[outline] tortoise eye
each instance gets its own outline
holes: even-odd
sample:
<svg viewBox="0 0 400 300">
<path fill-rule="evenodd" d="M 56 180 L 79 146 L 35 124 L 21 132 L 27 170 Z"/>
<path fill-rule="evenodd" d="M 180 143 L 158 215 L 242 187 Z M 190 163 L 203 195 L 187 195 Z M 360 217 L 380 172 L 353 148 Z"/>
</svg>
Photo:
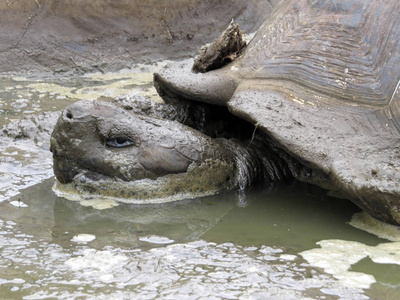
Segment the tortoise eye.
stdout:
<svg viewBox="0 0 400 300">
<path fill-rule="evenodd" d="M 106 146 L 114 148 L 125 148 L 130 147 L 135 145 L 135 143 L 131 140 L 127 138 L 123 137 L 117 137 L 113 138 L 110 138 L 106 140 Z"/>
</svg>

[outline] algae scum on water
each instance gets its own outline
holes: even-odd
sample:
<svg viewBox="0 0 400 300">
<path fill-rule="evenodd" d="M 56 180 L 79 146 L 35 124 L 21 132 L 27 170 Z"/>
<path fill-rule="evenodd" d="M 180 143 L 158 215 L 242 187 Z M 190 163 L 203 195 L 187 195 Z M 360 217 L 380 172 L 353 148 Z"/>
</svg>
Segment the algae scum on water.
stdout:
<svg viewBox="0 0 400 300">
<path fill-rule="evenodd" d="M 54 182 L 51 154 L 48 150 L 47 130 L 34 130 L 42 123 L 50 126 L 62 108 L 79 99 L 96 99 L 105 100 L 126 95 L 143 95 L 159 102 L 151 80 L 157 66 L 141 66 L 136 70 L 112 74 L 98 74 L 75 78 L 17 78 L 0 80 L 0 123 L 3 127 L 0 160 L 0 249 L 1 253 L 0 298 L 9 299 L 133 299 L 173 298 L 192 299 L 269 299 L 398 299 L 400 292 L 399 232 L 397 227 L 385 225 L 362 213 L 350 203 L 331 198 L 309 186 L 300 184 L 246 192 L 246 198 L 234 192 L 226 194 L 163 204 L 139 205 L 105 202 L 95 197 L 81 201 L 72 201 L 56 196 L 52 190 Z"/>
</svg>

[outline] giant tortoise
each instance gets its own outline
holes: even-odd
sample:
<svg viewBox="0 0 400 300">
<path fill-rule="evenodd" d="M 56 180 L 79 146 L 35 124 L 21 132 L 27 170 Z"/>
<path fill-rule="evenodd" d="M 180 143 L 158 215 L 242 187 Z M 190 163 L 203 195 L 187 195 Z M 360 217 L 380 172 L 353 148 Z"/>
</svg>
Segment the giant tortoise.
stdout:
<svg viewBox="0 0 400 300">
<path fill-rule="evenodd" d="M 154 198 L 162 197 L 167 185 L 168 194 L 179 193 L 184 196 L 204 194 L 251 185 L 255 181 L 268 180 L 290 176 L 328 189 L 337 196 L 347 198 L 379 219 L 400 225 L 400 98 L 398 92 L 400 81 L 400 2 L 396 0 L 283 0 L 263 24 L 239 58 L 221 68 L 204 73 L 193 73 L 190 61 L 173 64 L 154 75 L 154 83 L 160 94 L 168 101 L 172 99 L 210 105 L 216 111 L 228 108 L 229 112 L 250 124 L 250 137 L 246 143 L 233 136 L 213 139 L 186 126 L 157 118 L 132 114 L 130 110 L 111 104 L 92 102 L 77 103 L 65 109 L 53 133 L 52 146 L 55 174 L 61 183 L 71 182 L 90 191 L 97 186 L 108 190 L 119 190 L 128 197 L 149 195 Z M 137 182 L 142 182 L 143 189 L 137 194 Z M 113 186 L 105 184 L 109 179 L 115 180 Z M 128 189 L 127 184 L 133 184 L 136 188 Z M 89 143 L 84 141 L 90 135 Z"/>
</svg>

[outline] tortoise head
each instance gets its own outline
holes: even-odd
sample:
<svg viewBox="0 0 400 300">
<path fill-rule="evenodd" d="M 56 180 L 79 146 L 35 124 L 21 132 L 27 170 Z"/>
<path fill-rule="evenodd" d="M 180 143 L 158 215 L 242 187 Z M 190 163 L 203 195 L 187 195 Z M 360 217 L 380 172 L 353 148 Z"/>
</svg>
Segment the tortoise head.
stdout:
<svg viewBox="0 0 400 300">
<path fill-rule="evenodd" d="M 193 172 L 194 166 L 209 166 L 216 162 L 225 164 L 227 173 L 233 172 L 230 156 L 226 154 L 221 144 L 205 135 L 180 123 L 132 113 L 113 104 L 96 101 L 79 101 L 64 109 L 55 127 L 51 137 L 51 150 L 53 154 L 55 176 L 60 183 L 87 184 L 89 178 L 93 184 L 101 180 L 106 186 L 112 182 L 120 182 L 130 183 L 145 180 L 154 180 L 154 189 L 161 191 L 159 179 L 165 177 L 185 174 L 187 180 L 199 182 Z M 167 182 L 176 181 L 175 190 L 181 192 L 176 186 L 184 183 L 176 178 Z M 187 186 L 196 189 L 191 183 L 186 182 Z M 198 189 L 206 189 L 203 184 Z M 222 181 L 227 182 L 224 174 Z M 126 186 L 122 189 L 131 189 Z M 164 197 L 159 194 L 155 197 Z M 234 176 L 227 175 L 230 179 Z"/>
</svg>

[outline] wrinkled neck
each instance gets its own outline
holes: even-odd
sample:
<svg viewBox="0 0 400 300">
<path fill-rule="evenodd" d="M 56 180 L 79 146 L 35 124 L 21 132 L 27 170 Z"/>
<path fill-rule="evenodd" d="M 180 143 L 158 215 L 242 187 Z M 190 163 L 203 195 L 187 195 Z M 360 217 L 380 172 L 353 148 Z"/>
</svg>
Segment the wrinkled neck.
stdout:
<svg viewBox="0 0 400 300">
<path fill-rule="evenodd" d="M 232 154 L 235 159 L 237 174 L 237 184 L 241 190 L 253 185 L 259 183 L 264 183 L 287 180 L 297 177 L 302 167 L 299 163 L 282 151 L 276 148 L 269 140 L 264 137 L 255 136 L 251 141 L 244 142 L 233 139 L 224 139 L 225 146 Z"/>
</svg>

